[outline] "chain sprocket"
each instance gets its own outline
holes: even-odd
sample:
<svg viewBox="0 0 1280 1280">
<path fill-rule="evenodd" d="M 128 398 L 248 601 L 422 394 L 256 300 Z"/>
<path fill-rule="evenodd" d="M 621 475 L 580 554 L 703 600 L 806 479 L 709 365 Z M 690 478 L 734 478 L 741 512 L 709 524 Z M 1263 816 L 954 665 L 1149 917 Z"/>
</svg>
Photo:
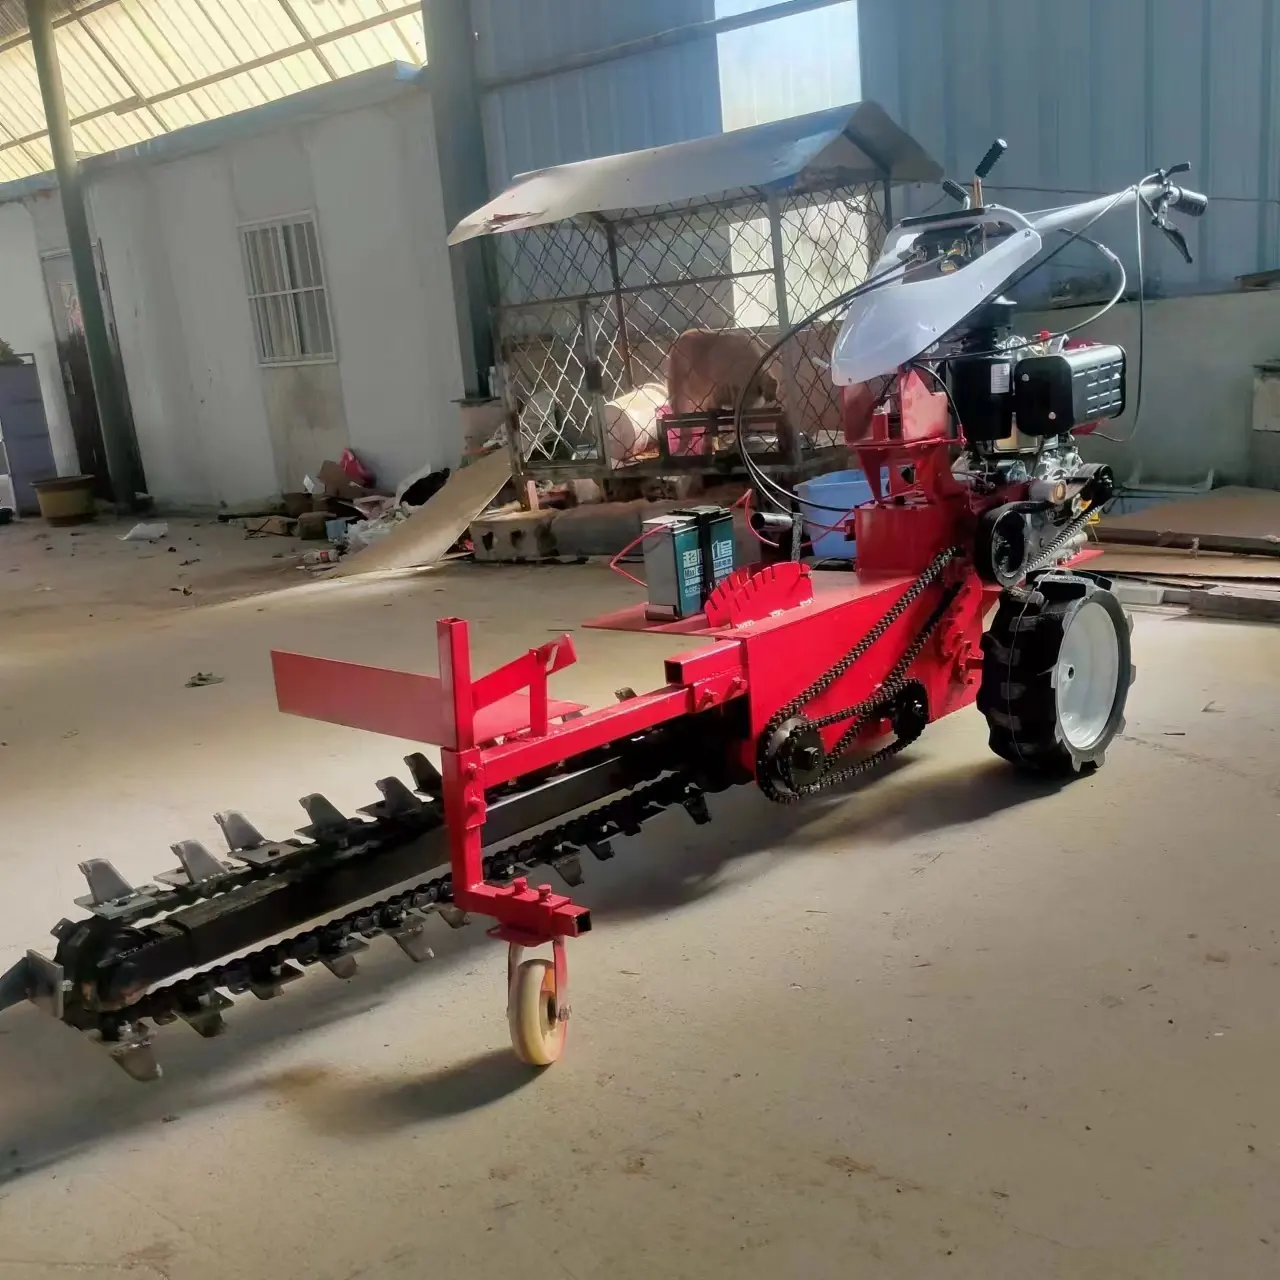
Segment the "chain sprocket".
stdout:
<svg viewBox="0 0 1280 1280">
<path fill-rule="evenodd" d="M 900 734 L 894 741 L 870 755 L 841 766 L 841 759 L 869 721 L 894 710 L 904 698 L 923 696 L 923 687 L 905 676 L 960 590 L 959 584 L 945 590 L 939 603 L 882 682 L 870 696 L 854 706 L 811 719 L 802 716 L 803 707 L 828 689 L 868 651 L 944 572 L 962 551 L 954 546 L 939 553 L 913 583 L 853 647 L 792 700 L 779 709 L 765 727 L 757 742 L 757 782 L 765 796 L 776 803 L 788 804 L 848 780 L 879 765 L 908 745 L 919 732 Z M 829 754 L 819 779 L 793 787 L 784 764 L 781 787 L 774 775 L 770 753 L 777 750 L 779 732 L 792 720 L 791 735 L 808 728 L 819 729 L 849 720 L 849 724 Z"/>
</svg>

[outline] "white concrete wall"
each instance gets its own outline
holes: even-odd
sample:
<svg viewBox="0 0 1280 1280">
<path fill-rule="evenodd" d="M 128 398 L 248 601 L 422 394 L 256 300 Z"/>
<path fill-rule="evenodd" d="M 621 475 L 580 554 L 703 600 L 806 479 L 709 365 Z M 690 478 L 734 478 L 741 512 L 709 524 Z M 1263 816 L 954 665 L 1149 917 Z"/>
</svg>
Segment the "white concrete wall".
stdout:
<svg viewBox="0 0 1280 1280">
<path fill-rule="evenodd" d="M 1129 352 L 1129 409 L 1122 418 L 1100 428 L 1125 443 L 1115 444 L 1091 436 L 1084 452 L 1094 460 L 1110 463 L 1123 481 L 1140 461 L 1143 480 L 1193 484 L 1214 469 L 1218 483 L 1271 484 L 1272 473 L 1255 475 L 1251 456 L 1254 365 L 1280 358 L 1280 291 L 1197 295 L 1147 303 L 1141 405 L 1137 406 L 1139 355 L 1137 304 L 1121 305 L 1081 334 L 1099 341 L 1118 342 Z M 1093 308 L 1054 311 L 1020 318 L 1019 331 L 1060 330 L 1086 317 Z M 1135 437 L 1134 407 L 1140 411 Z"/>
<path fill-rule="evenodd" d="M 56 338 L 41 266 L 35 221 L 27 204 L 0 205 L 0 335 L 16 352 L 34 354 L 55 463 L 59 474 L 75 474 L 80 468 L 56 346 Z"/>
<path fill-rule="evenodd" d="M 306 142 L 315 189 L 317 217 L 339 353 L 346 417 L 353 448 L 366 457 L 384 482 L 391 483 L 424 464 L 456 466 L 461 450 L 460 415 L 451 401 L 464 393 L 433 126 L 427 94 L 419 93 L 382 107 L 329 117 L 308 130 Z"/>
<path fill-rule="evenodd" d="M 224 153 L 214 152 L 155 167 L 152 175 L 194 400 L 194 430 L 208 492 L 215 501 L 232 504 L 261 498 L 278 490 L 240 248 L 238 218 Z"/>
<path fill-rule="evenodd" d="M 200 439 L 188 353 L 169 261 L 164 222 L 150 181 L 139 181 L 136 172 L 116 173 L 94 185 L 93 199 L 100 221 L 113 230 L 103 244 L 104 265 L 111 287 L 120 346 L 140 450 L 150 491 L 177 505 L 210 505 L 216 500 L 206 475 L 205 452 Z"/>
<path fill-rule="evenodd" d="M 122 357 L 148 488 L 161 504 L 199 506 L 253 502 L 301 485 L 303 476 L 350 444 L 389 486 L 424 464 L 455 466 L 463 449 L 457 399 L 464 387 L 430 100 L 425 90 L 400 88 L 381 102 L 281 126 L 175 160 L 112 166 L 89 175 L 92 216 L 109 279 Z M 315 214 L 337 351 L 333 363 L 259 366 L 240 245 L 243 224 L 309 213 Z M 60 468 L 76 466 L 39 254 L 66 244 L 56 195 L 0 207 L 0 335 L 39 356 Z"/>
</svg>

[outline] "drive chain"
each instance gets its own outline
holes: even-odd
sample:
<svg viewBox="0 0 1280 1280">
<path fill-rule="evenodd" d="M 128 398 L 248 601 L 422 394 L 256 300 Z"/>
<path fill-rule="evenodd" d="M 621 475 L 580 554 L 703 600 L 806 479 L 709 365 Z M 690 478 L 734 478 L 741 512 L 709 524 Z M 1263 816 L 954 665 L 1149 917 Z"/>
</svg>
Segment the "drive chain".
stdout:
<svg viewBox="0 0 1280 1280">
<path fill-rule="evenodd" d="M 805 723 L 817 729 L 848 720 L 852 721 L 827 758 L 827 766 L 819 780 L 800 787 L 779 788 L 771 775 L 767 752 L 770 742 L 787 721 L 797 717 L 808 703 L 828 689 L 867 652 L 943 573 L 962 550 L 954 546 L 939 553 L 913 583 L 857 643 L 797 696 L 778 710 L 765 727 L 757 742 L 757 783 L 768 799 L 781 804 L 791 803 L 869 771 L 908 745 L 912 737 L 900 738 L 868 756 L 839 768 L 838 761 L 874 713 L 887 710 L 918 683 L 904 678 L 955 597 L 959 587 L 949 590 L 875 692 L 859 704 Z"/>
</svg>

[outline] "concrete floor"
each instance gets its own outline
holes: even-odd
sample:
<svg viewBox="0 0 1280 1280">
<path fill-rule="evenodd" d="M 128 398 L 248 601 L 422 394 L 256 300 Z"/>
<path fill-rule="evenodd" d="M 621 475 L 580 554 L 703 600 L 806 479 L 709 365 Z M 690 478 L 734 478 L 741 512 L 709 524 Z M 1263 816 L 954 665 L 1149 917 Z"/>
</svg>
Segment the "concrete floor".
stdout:
<svg viewBox="0 0 1280 1280">
<path fill-rule="evenodd" d="M 387 942 L 350 984 L 315 972 L 270 1005 L 238 1001 L 227 1036 L 205 1043 L 178 1025 L 159 1034 L 165 1081 L 134 1085 L 89 1042 L 25 1006 L 0 1017 L 0 1280 L 55 1280 L 68 1274 L 338 1280 L 360 1277 L 945 1277 L 1273 1277 L 1280 1272 L 1280 953 L 1274 904 L 1280 900 L 1280 629 L 1206 624 L 1154 612 L 1139 617 L 1130 725 L 1101 775 L 1058 791 L 1019 783 L 989 752 L 975 711 L 934 726 L 891 772 L 845 796 L 781 811 L 746 789 L 713 799 L 711 827 L 667 814 L 587 877 L 597 932 L 572 946 L 574 1023 L 566 1060 L 534 1077 L 509 1057 L 503 1011 L 503 952 L 478 929 L 438 932 L 435 964 L 414 968 Z M 294 797 L 319 789 L 345 807 L 374 799 L 373 780 L 397 769 L 402 744 L 275 714 L 266 654 L 275 646 L 430 670 L 433 618 L 451 611 L 476 622 L 479 668 L 630 598 L 631 587 L 597 568 L 460 568 L 372 583 L 331 583 L 199 607 L 138 574 L 133 548 L 106 539 L 89 580 L 40 567 L 59 602 L 22 611 L 21 575 L 67 551 L 37 551 L 30 532 L 0 545 L 4 637 L 0 653 L 0 960 L 7 964 L 71 909 L 80 858 L 107 855 L 136 880 L 164 868 L 176 838 L 214 839 L 213 809 L 241 806 L 270 833 L 300 824 Z M 657 683 L 661 655 L 689 645 L 581 631 L 581 664 L 557 679 L 565 695 L 606 702 L 617 685 Z M 243 586 L 292 581 L 257 543 L 236 555 Z M 109 621 L 82 616 L 118 601 L 128 582 L 134 595 Z M 225 676 L 217 687 L 183 688 L 197 668 Z"/>
</svg>

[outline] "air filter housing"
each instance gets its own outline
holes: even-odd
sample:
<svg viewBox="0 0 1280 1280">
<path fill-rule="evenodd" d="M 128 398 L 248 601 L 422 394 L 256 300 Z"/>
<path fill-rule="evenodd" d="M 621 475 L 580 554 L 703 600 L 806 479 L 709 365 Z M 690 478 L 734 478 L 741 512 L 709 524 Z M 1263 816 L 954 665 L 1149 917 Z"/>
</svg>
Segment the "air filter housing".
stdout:
<svg viewBox="0 0 1280 1280">
<path fill-rule="evenodd" d="M 1035 436 L 1052 436 L 1120 415 L 1125 407 L 1126 355 L 1122 347 L 1111 344 L 1100 344 L 1061 351 L 1055 354 L 1023 357 L 1014 367 L 1014 408 L 1018 430 L 1025 434 Z"/>
</svg>

